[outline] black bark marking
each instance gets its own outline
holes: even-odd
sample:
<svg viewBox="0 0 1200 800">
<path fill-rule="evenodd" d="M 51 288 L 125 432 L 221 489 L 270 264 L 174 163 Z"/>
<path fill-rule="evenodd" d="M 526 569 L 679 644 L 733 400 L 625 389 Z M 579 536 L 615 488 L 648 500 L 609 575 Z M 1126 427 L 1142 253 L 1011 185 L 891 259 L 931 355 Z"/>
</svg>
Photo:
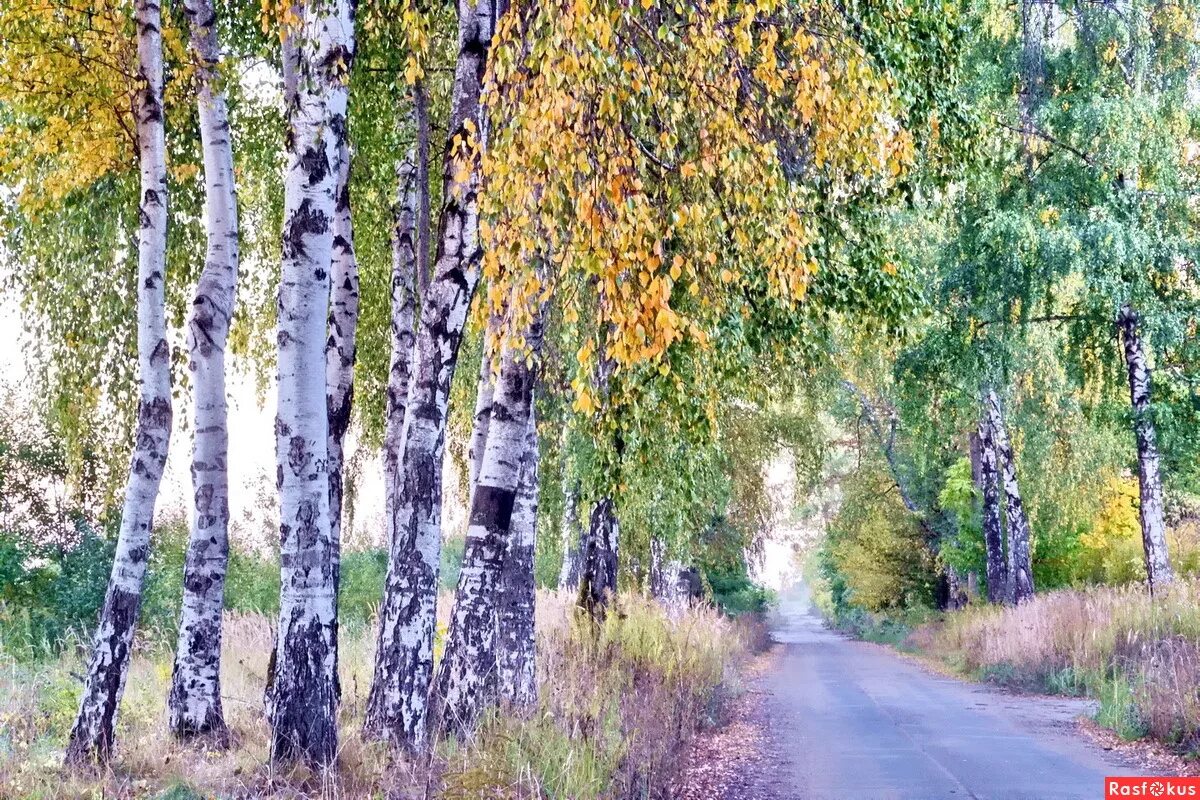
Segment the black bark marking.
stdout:
<svg viewBox="0 0 1200 800">
<path fill-rule="evenodd" d="M 470 520 L 470 525 L 479 525 L 491 530 L 509 530 L 516 494 L 514 490 L 484 485 L 477 485 Z"/>
</svg>

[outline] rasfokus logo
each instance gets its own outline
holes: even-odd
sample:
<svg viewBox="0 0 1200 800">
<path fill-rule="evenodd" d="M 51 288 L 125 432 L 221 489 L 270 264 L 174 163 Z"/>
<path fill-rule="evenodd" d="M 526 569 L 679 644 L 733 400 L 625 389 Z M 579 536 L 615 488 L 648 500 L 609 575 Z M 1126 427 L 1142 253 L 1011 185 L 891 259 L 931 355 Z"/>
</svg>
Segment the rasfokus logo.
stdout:
<svg viewBox="0 0 1200 800">
<path fill-rule="evenodd" d="M 1112 800 L 1116 798 L 1200 798 L 1200 777 L 1105 777 L 1105 800 Z"/>
</svg>

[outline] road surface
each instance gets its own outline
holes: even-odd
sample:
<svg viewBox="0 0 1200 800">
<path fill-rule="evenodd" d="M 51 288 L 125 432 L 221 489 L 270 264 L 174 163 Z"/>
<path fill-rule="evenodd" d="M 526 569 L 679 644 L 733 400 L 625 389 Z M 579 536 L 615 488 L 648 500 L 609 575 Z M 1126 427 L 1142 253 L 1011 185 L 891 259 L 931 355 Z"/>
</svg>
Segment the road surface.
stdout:
<svg viewBox="0 0 1200 800">
<path fill-rule="evenodd" d="M 1104 776 L 1143 774 L 1136 768 L 1078 735 L 1075 719 L 1091 710 L 1087 701 L 1019 696 L 935 674 L 879 646 L 847 639 L 828 630 L 808 611 L 807 599 L 799 596 L 782 602 L 772 635 L 785 647 L 776 666 L 754 687 L 764 693 L 760 711 L 771 751 L 746 795 L 792 800 L 843 800 L 969 798 L 1001 798 L 1005 800 L 1102 799 Z"/>
</svg>

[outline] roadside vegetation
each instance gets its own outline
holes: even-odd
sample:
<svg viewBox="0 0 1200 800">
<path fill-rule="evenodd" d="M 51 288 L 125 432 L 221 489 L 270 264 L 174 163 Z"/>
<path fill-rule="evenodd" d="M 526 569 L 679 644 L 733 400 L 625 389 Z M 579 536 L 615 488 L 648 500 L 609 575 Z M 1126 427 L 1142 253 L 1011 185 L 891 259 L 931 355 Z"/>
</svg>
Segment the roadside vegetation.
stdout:
<svg viewBox="0 0 1200 800">
<path fill-rule="evenodd" d="M 133 658 L 118 733 L 124 743 L 108 769 L 96 774 L 60 772 L 67 730 L 78 707 L 81 686 L 76 677 L 86 663 L 86 640 L 73 634 L 56 643 L 55 654 L 29 660 L 0 641 L 0 783 L 5 797 L 45 800 L 80 797 L 185 799 L 217 797 L 265 798 L 423 796 L 427 786 L 438 797 L 541 797 L 600 798 L 662 796 L 674 777 L 681 753 L 695 732 L 719 723 L 724 705 L 739 689 L 736 666 L 762 640 L 756 622 L 736 622 L 710 607 L 693 607 L 671 618 L 658 604 L 636 595 L 623 595 L 597 631 L 575 613 L 574 598 L 563 592 L 541 592 L 538 599 L 539 704 L 519 713 L 499 712 L 490 715 L 470 743 L 439 738 L 427 759 L 388 758 L 387 747 L 359 736 L 375 644 L 370 620 L 342 629 L 340 721 L 347 733 L 341 744 L 338 776 L 322 776 L 304 769 L 274 771 L 269 764 L 270 733 L 262 714 L 266 659 L 274 637 L 271 616 L 251 611 L 226 612 L 222 684 L 232 746 L 224 750 L 197 748 L 161 735 L 171 672 L 171 637 L 145 636 Z M 443 592 L 439 609 L 439 651 L 452 596 Z M 5 618 L 5 635 L 20 637 Z"/>
</svg>

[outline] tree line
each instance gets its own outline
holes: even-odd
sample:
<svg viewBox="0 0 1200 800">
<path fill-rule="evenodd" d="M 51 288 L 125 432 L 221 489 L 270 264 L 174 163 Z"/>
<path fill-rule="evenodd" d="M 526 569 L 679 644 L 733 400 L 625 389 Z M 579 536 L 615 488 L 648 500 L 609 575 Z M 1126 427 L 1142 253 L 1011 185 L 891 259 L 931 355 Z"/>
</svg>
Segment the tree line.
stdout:
<svg viewBox="0 0 1200 800">
<path fill-rule="evenodd" d="M 1189 93 L 1197 68 L 1194 10 L 1188 3 L 1130 2 L 1099 6 L 1026 0 L 1010 10 L 987 4 L 978 7 L 980 25 L 965 48 L 961 100 L 972 108 L 978 124 L 972 148 L 946 192 L 900 214 L 893 225 L 911 235 L 899 268 L 914 270 L 925 284 L 925 312 L 902 339 L 891 342 L 844 338 L 839 356 L 844 374 L 840 419 L 857 429 L 873 460 L 854 496 L 879 479 L 893 487 L 914 529 L 904 550 L 928 558 L 922 566 L 861 547 L 872 522 L 856 509 L 835 525 L 834 542 L 825 550 L 825 574 L 872 609 L 904 600 L 878 594 L 880 576 L 865 578 L 866 563 L 890 562 L 891 586 L 925 587 L 927 602 L 958 608 L 975 592 L 994 603 L 1022 604 L 1038 589 L 1139 578 L 1153 595 L 1167 591 L 1181 569 L 1192 573 L 1189 527 L 1195 516 L 1197 364 L 1195 105 Z M 1129 526 L 1136 528 L 1137 557 L 1123 547 Z"/>
<path fill-rule="evenodd" d="M 763 534 L 761 463 L 785 442 L 811 472 L 821 463 L 812 407 L 795 402 L 830 386 L 837 339 L 850 329 L 898 336 L 920 307 L 907 254 L 889 231 L 899 215 L 924 213 L 930 197 L 952 195 L 979 120 L 961 101 L 970 84 L 973 5 L 894 0 L 882 3 L 518 3 L 460 0 L 453 10 L 404 1 L 241 4 L 29 0 L 0 11 L 3 134 L 7 243 L 22 265 L 12 284 L 37 327 L 40 376 L 77 454 L 118 439 L 128 456 L 114 564 L 66 757 L 74 765 L 111 757 L 181 377 L 189 388 L 193 497 L 168 723 L 176 736 L 226 744 L 220 685 L 221 611 L 230 532 L 227 370 L 231 352 L 247 353 L 274 369 L 281 605 L 265 700 L 274 761 L 332 765 L 337 755 L 339 565 L 348 500 L 347 432 L 376 430 L 383 457 L 388 568 L 378 615 L 376 660 L 364 725 L 368 735 L 419 753 L 437 731 L 469 736 L 488 707 L 536 703 L 534 558 L 548 500 L 557 506 L 562 586 L 576 590 L 584 618 L 601 616 L 620 586 L 649 586 L 670 597 L 733 508 L 747 521 L 733 548 L 753 547 Z M 468 524 L 463 564 L 441 659 L 434 660 L 445 461 L 456 414 L 467 420 Z M 1029 540 L 995 378 L 981 379 L 980 465 L 992 498 L 1005 494 L 1010 541 Z M 1008 548 L 1013 597 L 1033 590 L 1029 545 Z M 479 352 L 479 373 L 455 380 L 464 346 Z M 170 335 L 185 331 L 186 360 L 171 350 Z"/>
</svg>

